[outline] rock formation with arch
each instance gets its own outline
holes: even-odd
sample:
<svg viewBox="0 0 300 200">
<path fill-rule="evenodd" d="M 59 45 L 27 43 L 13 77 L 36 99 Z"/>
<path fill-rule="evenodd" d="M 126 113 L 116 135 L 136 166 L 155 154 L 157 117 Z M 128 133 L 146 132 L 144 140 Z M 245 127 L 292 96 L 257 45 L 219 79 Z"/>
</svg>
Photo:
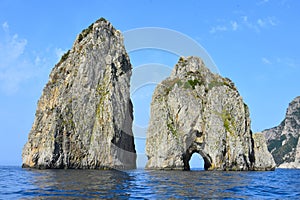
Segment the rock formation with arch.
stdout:
<svg viewBox="0 0 300 200">
<path fill-rule="evenodd" d="M 204 163 L 205 170 L 272 170 L 276 167 L 274 161 L 271 155 L 267 150 L 266 144 L 264 138 L 259 135 L 253 137 L 250 126 L 249 110 L 232 81 L 217 74 L 212 73 L 205 65 L 201 59 L 197 57 L 191 57 L 185 58 L 181 57 L 174 68 L 170 77 L 163 81 L 156 88 L 152 97 L 150 123 L 147 133 L 146 149 L 146 153 L 149 159 L 146 166 L 147 169 L 181 169 L 189 170 L 189 161 L 193 153 L 199 153 L 203 157 Z"/>
</svg>

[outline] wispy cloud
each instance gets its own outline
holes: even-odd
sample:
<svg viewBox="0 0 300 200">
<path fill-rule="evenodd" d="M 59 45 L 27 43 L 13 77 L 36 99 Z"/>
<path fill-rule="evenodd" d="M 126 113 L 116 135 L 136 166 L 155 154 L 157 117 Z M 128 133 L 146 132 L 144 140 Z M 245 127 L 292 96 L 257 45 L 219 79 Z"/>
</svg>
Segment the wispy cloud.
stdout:
<svg viewBox="0 0 300 200">
<path fill-rule="evenodd" d="M 257 2 L 256 5 L 259 6 L 269 6 L 270 3 L 275 4 L 276 4 L 282 8 L 288 8 L 292 7 L 290 5 L 291 0 L 274 0 L 276 1 L 272 0 L 261 0 Z"/>
<path fill-rule="evenodd" d="M 263 63 L 269 65 L 273 63 L 268 59 L 264 57 L 263 56 L 262 61 Z"/>
<path fill-rule="evenodd" d="M 11 95 L 17 93 L 22 84 L 28 80 L 35 77 L 35 78 L 39 77 L 41 71 L 46 65 L 46 59 L 36 54 L 27 52 L 26 49 L 28 44 L 27 39 L 19 37 L 18 34 L 11 34 L 10 31 L 9 24 L 5 21 L 0 28 L 0 82 L 0 92 L 3 92 L 4 94 Z"/>
<path fill-rule="evenodd" d="M 211 32 L 212 34 L 218 32 L 223 32 L 228 30 L 228 28 L 226 26 L 222 25 L 223 26 L 219 25 L 214 27 L 213 26 L 210 30 L 210 34 Z"/>
<path fill-rule="evenodd" d="M 212 27 L 211 28 L 209 32 L 212 34 L 219 32 L 234 31 L 236 31 L 238 28 L 238 23 L 235 21 L 230 21 L 230 23 L 228 24 L 223 25 L 219 25 Z"/>
<path fill-rule="evenodd" d="M 292 69 L 300 69 L 300 65 L 298 61 L 296 60 L 298 59 L 287 57 L 281 57 L 273 58 L 269 59 L 271 58 L 262 57 L 261 60 L 263 64 L 270 65 L 275 65 L 284 66 L 288 67 Z"/>
<path fill-rule="evenodd" d="M 28 61 L 20 59 L 23 54 L 27 44 L 27 40 L 21 38 L 16 34 L 11 35 L 9 30 L 9 26 L 7 22 L 2 23 L 2 32 L 5 36 L 0 39 L 0 86 L 1 90 L 7 93 L 14 93 L 17 89 L 21 81 L 27 79 L 29 75 L 26 69 L 29 64 Z"/>
<path fill-rule="evenodd" d="M 258 23 L 253 22 L 250 20 L 249 20 L 248 16 L 242 16 L 242 21 L 243 25 L 247 28 L 256 31 L 254 32 L 259 32 L 260 30 L 257 24 Z"/>
<path fill-rule="evenodd" d="M 276 58 L 277 63 L 283 65 L 287 66 L 293 69 L 298 69 L 300 68 L 300 64 L 299 63 L 296 59 L 288 57 L 283 57 L 285 58 Z"/>
<path fill-rule="evenodd" d="M 258 2 L 257 5 L 261 5 L 269 3 L 269 0 L 262 0 Z"/>
<path fill-rule="evenodd" d="M 260 17 L 257 21 L 257 24 L 258 26 L 263 28 L 265 27 L 272 26 L 276 26 L 278 22 L 276 22 L 278 21 L 273 18 L 275 17 L 268 17 L 261 19 Z"/>
<path fill-rule="evenodd" d="M 236 21 L 232 21 L 230 22 L 231 24 L 233 32 L 234 30 L 235 32 L 238 28 L 238 23 Z"/>
<path fill-rule="evenodd" d="M 248 29 L 252 30 L 256 32 L 259 32 L 264 29 L 278 25 L 278 20 L 274 17 L 270 17 L 270 16 L 262 18 L 250 19 L 251 18 L 246 15 L 242 15 L 244 16 L 240 16 L 238 19 L 232 20 L 228 20 L 228 22 L 223 22 L 223 24 L 219 24 L 215 26 L 211 27 L 210 31 L 208 31 L 212 34 L 214 34 L 218 32 L 233 31 L 243 30 Z"/>
<path fill-rule="evenodd" d="M 11 35 L 10 35 L 8 23 L 6 22 L 2 24 L 2 29 L 4 33 L 4 37 L 2 37 L 2 40 L 4 41 L 0 41 L 0 60 L 1 58 L 0 68 L 6 68 L 9 63 L 10 62 L 16 59 L 22 55 L 27 44 L 27 41 L 28 40 L 19 38 L 17 34 Z"/>
</svg>

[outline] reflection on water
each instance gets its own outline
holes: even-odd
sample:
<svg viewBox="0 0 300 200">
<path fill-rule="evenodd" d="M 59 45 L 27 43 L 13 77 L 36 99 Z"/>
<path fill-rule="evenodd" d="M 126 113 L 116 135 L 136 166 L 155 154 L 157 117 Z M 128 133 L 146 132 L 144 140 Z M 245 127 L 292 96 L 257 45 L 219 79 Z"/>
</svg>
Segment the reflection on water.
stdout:
<svg viewBox="0 0 300 200">
<path fill-rule="evenodd" d="M 283 197 L 288 198 L 300 198 L 299 186 L 300 181 L 294 178 L 300 176 L 300 170 L 277 170 L 274 172 L 224 172 L 192 171 L 155 171 L 135 170 L 123 172 L 119 171 L 85 170 L 39 170 L 4 167 L 0 167 L 0 199 L 14 199 L 18 198 L 25 199 L 80 199 L 89 198 L 93 199 L 102 198 L 117 198 L 121 199 L 136 198 L 147 199 L 178 198 L 250 198 L 279 198 Z"/>
<path fill-rule="evenodd" d="M 238 185 L 241 186 L 245 182 L 244 177 L 237 174 L 229 173 L 219 172 L 197 171 L 184 171 L 180 172 L 170 171 L 152 171 L 148 173 L 151 178 L 151 181 L 147 181 L 148 185 L 153 188 L 155 188 L 153 191 L 158 198 L 166 195 L 169 197 L 179 197 L 200 198 L 198 197 L 207 198 L 213 198 L 238 197 L 242 198 L 244 196 L 239 194 L 234 194 L 227 190 L 234 187 Z"/>
<path fill-rule="evenodd" d="M 127 173 L 118 171 L 109 170 L 105 171 L 101 170 L 41 170 L 30 171 L 34 174 L 34 179 L 32 179 L 32 183 L 38 187 L 37 195 L 48 197 L 46 196 L 62 197 L 65 199 L 69 197 L 72 199 L 75 197 L 80 198 L 95 198 L 99 197 L 114 198 L 118 197 L 121 193 L 122 196 L 129 196 L 122 192 L 128 190 L 130 186 L 131 178 Z"/>
</svg>

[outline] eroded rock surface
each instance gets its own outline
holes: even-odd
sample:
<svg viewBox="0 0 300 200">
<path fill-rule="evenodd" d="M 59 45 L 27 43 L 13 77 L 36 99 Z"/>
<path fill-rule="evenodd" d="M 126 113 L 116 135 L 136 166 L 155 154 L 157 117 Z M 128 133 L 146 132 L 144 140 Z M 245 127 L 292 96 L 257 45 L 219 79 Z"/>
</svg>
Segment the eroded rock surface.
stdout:
<svg viewBox="0 0 300 200">
<path fill-rule="evenodd" d="M 98 169 L 113 168 L 130 169 L 136 167 L 136 158 L 134 141 L 132 131 L 133 110 L 130 95 L 131 64 L 123 44 L 123 38 L 120 32 L 114 28 L 109 22 L 101 18 L 79 34 L 71 50 L 67 52 L 53 69 L 50 75 L 49 81 L 45 87 L 37 107 L 35 119 L 22 155 L 23 159 L 23 167 L 44 168 L 63 168 Z"/>
<path fill-rule="evenodd" d="M 149 159 L 145 168 L 152 169 L 184 169 L 189 170 L 189 161 L 193 153 L 200 153 L 204 160 L 204 168 L 208 170 L 265 170 L 270 168 L 265 166 L 263 163 L 255 165 L 255 157 L 254 144 L 250 125 L 249 110 L 232 81 L 211 72 L 205 66 L 202 60 L 197 57 L 182 58 L 182 56 L 176 65 L 170 77 L 157 86 L 152 97 L 150 124 L 147 132 L 146 153 Z"/>
<path fill-rule="evenodd" d="M 265 170 L 273 170 L 276 165 L 274 160 L 271 154 L 268 150 L 268 149 L 265 137 L 264 136 L 262 133 L 255 133 L 254 135 L 253 133 L 254 149 L 255 160 L 254 165 L 254 170 L 260 171 Z"/>
<path fill-rule="evenodd" d="M 300 96 L 298 96 L 290 103 L 287 109 L 285 119 L 281 123 L 281 124 L 273 128 L 265 130 L 263 132 L 267 140 L 268 148 L 273 156 L 277 166 L 280 168 L 300 168 L 300 142 L 299 138 L 300 134 Z"/>
</svg>

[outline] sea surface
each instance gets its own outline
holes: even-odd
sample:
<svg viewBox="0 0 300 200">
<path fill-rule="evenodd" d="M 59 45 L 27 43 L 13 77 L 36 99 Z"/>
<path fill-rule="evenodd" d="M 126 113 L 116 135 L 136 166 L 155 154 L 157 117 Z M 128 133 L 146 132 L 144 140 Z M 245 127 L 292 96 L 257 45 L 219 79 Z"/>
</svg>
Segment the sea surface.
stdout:
<svg viewBox="0 0 300 200">
<path fill-rule="evenodd" d="M 20 167 L 8 167 L 2 166 L 0 169 L 0 199 L 102 199 L 189 199 L 300 199 L 300 170 L 277 169 L 269 172 L 230 172 L 208 171 L 197 170 L 193 171 L 158 171 L 136 170 L 127 171 L 105 170 L 46 170 L 24 169 Z"/>
</svg>

